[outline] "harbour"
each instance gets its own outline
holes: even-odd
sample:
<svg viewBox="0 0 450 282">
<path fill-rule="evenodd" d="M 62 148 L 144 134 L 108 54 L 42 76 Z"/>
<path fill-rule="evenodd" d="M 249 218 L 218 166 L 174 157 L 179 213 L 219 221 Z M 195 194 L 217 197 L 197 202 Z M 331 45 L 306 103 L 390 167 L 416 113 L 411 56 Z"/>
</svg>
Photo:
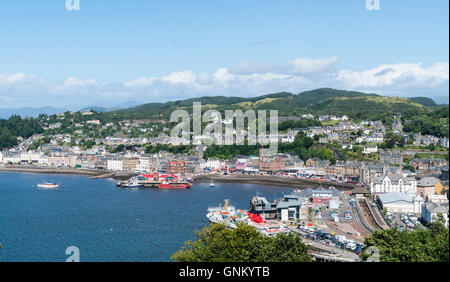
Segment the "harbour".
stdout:
<svg viewBox="0 0 450 282">
<path fill-rule="evenodd" d="M 137 261 L 170 261 L 170 257 L 183 246 L 184 242 L 195 238 L 195 231 L 207 226 L 209 222 L 205 215 L 208 208 L 221 204 L 227 198 L 237 207 L 244 209 L 249 208 L 249 199 L 258 193 L 274 198 L 292 192 L 291 188 L 264 186 L 251 184 L 215 183 L 215 187 L 211 187 L 209 182 L 197 182 L 192 189 L 177 189 L 172 191 L 165 189 L 124 189 L 116 186 L 118 182 L 112 179 L 91 179 L 86 175 L 40 174 L 17 172 L 0 172 L 0 192 L 2 200 L 0 207 L 0 240 L 3 246 L 1 251 L 2 261 L 34 261 L 38 262 L 53 261 L 63 262 L 67 257 L 64 252 L 69 245 L 80 248 L 81 260 L 85 262 L 122 261 L 132 262 Z M 50 180 L 63 184 L 65 188 L 46 190 L 32 187 L 38 183 L 43 183 Z"/>
</svg>

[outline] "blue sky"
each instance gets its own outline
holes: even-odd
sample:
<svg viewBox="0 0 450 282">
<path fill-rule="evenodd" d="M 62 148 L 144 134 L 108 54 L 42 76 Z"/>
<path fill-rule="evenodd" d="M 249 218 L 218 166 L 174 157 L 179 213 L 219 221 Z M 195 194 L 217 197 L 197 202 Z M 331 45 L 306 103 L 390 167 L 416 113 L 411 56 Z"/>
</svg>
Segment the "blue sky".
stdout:
<svg viewBox="0 0 450 282">
<path fill-rule="evenodd" d="M 80 11 L 67 11 L 64 0 L 35 1 L 15 0 L 0 3 L 0 108 L 30 106 L 71 106 L 100 105 L 111 106 L 122 103 L 163 101 L 203 95 L 216 95 L 251 96 L 280 91 L 298 92 L 320 87 L 332 87 L 406 97 L 413 96 L 430 96 L 442 102 L 448 101 L 449 4 L 447 0 L 424 1 L 412 0 L 380 0 L 380 11 L 368 11 L 365 7 L 365 0 L 295 1 L 240 0 L 214 1 L 187 0 L 147 1 L 130 0 L 126 1 L 80 0 Z"/>
</svg>

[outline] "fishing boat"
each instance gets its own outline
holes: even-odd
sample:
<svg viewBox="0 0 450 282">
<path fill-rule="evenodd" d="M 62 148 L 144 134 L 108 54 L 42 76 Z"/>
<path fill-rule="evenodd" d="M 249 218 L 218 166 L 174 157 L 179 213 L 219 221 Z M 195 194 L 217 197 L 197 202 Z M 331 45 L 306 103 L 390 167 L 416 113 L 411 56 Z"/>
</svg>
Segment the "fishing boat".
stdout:
<svg viewBox="0 0 450 282">
<path fill-rule="evenodd" d="M 54 189 L 59 188 L 59 184 L 49 183 L 45 183 L 43 184 L 38 184 L 37 186 L 38 188 L 49 189 Z"/>
</svg>

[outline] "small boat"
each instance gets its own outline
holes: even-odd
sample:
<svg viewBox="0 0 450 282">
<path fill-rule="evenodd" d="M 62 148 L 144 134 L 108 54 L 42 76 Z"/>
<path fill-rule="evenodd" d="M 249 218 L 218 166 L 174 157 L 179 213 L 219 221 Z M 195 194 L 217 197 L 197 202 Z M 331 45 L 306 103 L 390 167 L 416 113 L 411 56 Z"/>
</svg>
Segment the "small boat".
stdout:
<svg viewBox="0 0 450 282">
<path fill-rule="evenodd" d="M 37 186 L 38 188 L 51 189 L 55 189 L 59 187 L 59 184 L 49 183 L 45 183 L 43 184 L 38 184 Z"/>
<path fill-rule="evenodd" d="M 211 182 L 210 185 L 210 187 L 215 187 L 215 183 L 213 182 Z"/>
<path fill-rule="evenodd" d="M 144 184 L 141 184 L 136 181 L 134 182 L 129 182 L 123 185 L 123 187 L 128 188 L 140 188 L 144 187 Z"/>
</svg>

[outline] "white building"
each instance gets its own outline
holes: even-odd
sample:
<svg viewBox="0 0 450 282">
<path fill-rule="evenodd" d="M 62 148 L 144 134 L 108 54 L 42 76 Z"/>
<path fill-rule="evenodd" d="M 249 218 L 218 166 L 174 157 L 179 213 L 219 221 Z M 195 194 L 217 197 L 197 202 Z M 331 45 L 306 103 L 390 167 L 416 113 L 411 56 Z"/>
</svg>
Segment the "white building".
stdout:
<svg viewBox="0 0 450 282">
<path fill-rule="evenodd" d="M 107 170 L 116 171 L 122 171 L 123 169 L 123 160 L 121 159 L 108 159 L 107 162 Z"/>
<path fill-rule="evenodd" d="M 288 136 L 283 136 L 281 139 L 281 143 L 293 143 L 295 139 L 295 137 L 290 135 L 286 135 Z"/>
<path fill-rule="evenodd" d="M 152 170 L 152 164 L 154 164 L 152 155 L 145 154 L 140 156 L 139 157 L 139 163 L 136 167 L 136 171 L 143 172 L 151 172 Z"/>
<path fill-rule="evenodd" d="M 438 203 L 448 203 L 448 199 L 446 195 L 442 195 L 434 194 L 432 195 L 428 195 L 426 198 L 427 201 Z"/>
<path fill-rule="evenodd" d="M 378 149 L 379 148 L 375 145 L 366 145 L 365 147 L 364 145 L 363 153 L 368 154 L 373 153 L 377 153 Z"/>
<path fill-rule="evenodd" d="M 404 192 L 417 193 L 417 181 L 413 178 L 408 178 L 393 174 L 386 174 L 380 177 L 374 177 L 371 179 L 370 186 L 371 194 L 379 194 L 386 193 L 399 192 L 406 193 Z"/>
<path fill-rule="evenodd" d="M 20 163 L 21 160 L 20 155 L 19 153 L 9 152 L 5 152 L 2 157 L 2 161 L 4 164 L 13 163 Z"/>
<path fill-rule="evenodd" d="M 221 162 L 220 160 L 212 159 L 208 159 L 206 162 L 201 164 L 201 169 L 205 169 L 206 168 L 211 170 L 214 171 L 220 170 L 221 166 Z"/>
<path fill-rule="evenodd" d="M 411 213 L 420 214 L 424 203 L 424 199 L 414 193 L 392 192 L 394 193 L 387 193 L 378 195 L 378 201 L 380 202 L 382 209 L 386 208 L 388 211 L 396 213 Z"/>
<path fill-rule="evenodd" d="M 439 213 L 440 215 L 441 213 L 445 220 L 445 225 L 448 229 L 448 219 L 449 205 L 448 201 L 444 203 L 427 202 L 423 205 L 422 210 L 421 216 L 423 220 L 429 223 L 431 223 L 437 220 Z"/>
<path fill-rule="evenodd" d="M 26 163 L 32 162 L 33 163 L 39 163 L 42 156 L 44 155 L 43 152 L 27 151 L 29 152 L 22 152 L 20 155 L 21 162 Z"/>
</svg>

